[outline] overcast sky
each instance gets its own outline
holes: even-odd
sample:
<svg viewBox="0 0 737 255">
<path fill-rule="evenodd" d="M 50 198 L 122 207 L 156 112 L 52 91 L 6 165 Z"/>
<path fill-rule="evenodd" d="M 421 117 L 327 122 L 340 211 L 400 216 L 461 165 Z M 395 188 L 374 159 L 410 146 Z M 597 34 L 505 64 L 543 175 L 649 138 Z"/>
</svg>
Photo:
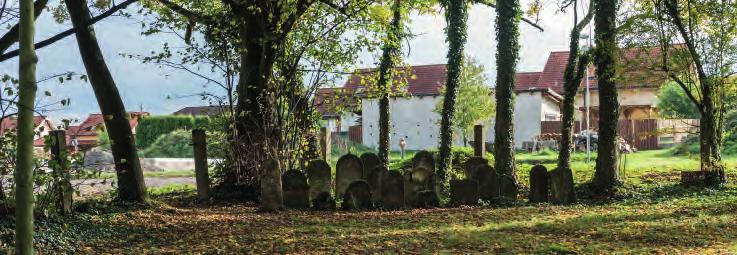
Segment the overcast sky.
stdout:
<svg viewBox="0 0 737 255">
<path fill-rule="evenodd" d="M 202 92 L 204 88 L 204 81 L 186 73 L 163 68 L 150 64 L 144 64 L 137 60 L 125 58 L 119 54 L 144 54 L 159 50 L 164 42 L 174 45 L 181 44 L 180 40 L 171 35 L 142 36 L 140 23 L 136 20 L 120 17 L 112 17 L 100 22 L 95 25 L 97 36 L 103 50 L 107 63 L 115 78 L 128 111 L 143 109 L 154 114 L 167 114 L 186 106 L 208 105 L 198 97 L 181 97 Z M 572 21 L 572 14 L 557 13 L 555 2 L 547 3 L 540 17 L 540 25 L 546 30 L 542 32 L 524 23 L 521 24 L 521 53 L 518 71 L 541 71 L 550 51 L 566 50 Z M 446 62 L 447 46 L 444 39 L 445 20 L 442 15 L 413 16 L 411 26 L 412 33 L 420 35 L 410 41 L 409 47 L 405 47 L 407 62 L 412 65 L 433 64 L 441 64 Z M 466 46 L 466 54 L 471 55 L 485 65 L 492 84 L 495 76 L 495 63 L 494 10 L 488 7 L 476 6 L 470 11 L 469 22 L 469 40 Z M 71 98 L 71 105 L 49 114 L 52 119 L 71 118 L 84 119 L 89 113 L 100 112 L 91 88 L 89 84 L 81 81 L 66 82 L 61 84 L 54 80 L 40 84 L 39 95 L 48 90 L 54 95 L 52 99 Z M 39 79 L 52 75 L 66 72 L 85 73 L 77 48 L 75 38 L 71 36 L 52 45 L 38 51 L 39 61 L 37 70 Z M 44 13 L 37 23 L 37 42 L 68 28 L 69 24 L 56 24 L 49 13 Z M 11 74 L 17 77 L 17 58 L 0 64 L 0 72 Z M 359 58 L 358 67 L 368 67 L 376 62 L 376 54 L 364 53 Z M 131 12 L 139 7 L 128 7 Z"/>
</svg>

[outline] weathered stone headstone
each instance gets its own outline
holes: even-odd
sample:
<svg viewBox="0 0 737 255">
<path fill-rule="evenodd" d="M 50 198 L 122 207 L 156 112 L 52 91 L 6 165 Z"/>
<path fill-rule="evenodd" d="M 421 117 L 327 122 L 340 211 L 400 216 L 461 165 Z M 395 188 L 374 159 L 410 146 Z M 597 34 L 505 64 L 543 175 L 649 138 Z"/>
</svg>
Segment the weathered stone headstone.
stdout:
<svg viewBox="0 0 737 255">
<path fill-rule="evenodd" d="M 343 197 L 345 191 L 351 183 L 357 180 L 362 180 L 363 176 L 363 165 L 359 157 L 351 154 L 348 154 L 341 157 L 338 161 L 336 165 L 336 188 L 335 193 L 336 197 Z"/>
<path fill-rule="evenodd" d="M 284 208 L 283 204 L 281 172 L 278 161 L 271 159 L 267 159 L 262 165 L 260 176 L 260 185 L 261 195 L 260 211 L 270 212 L 282 210 Z"/>
<path fill-rule="evenodd" d="M 347 210 L 363 210 L 368 209 L 372 207 L 372 203 L 371 192 L 369 184 L 365 181 L 361 180 L 358 180 L 351 183 L 346 190 L 343 199 L 342 209 Z"/>
<path fill-rule="evenodd" d="M 382 166 L 376 166 L 370 171 L 369 175 L 366 180 L 369 184 L 371 188 L 373 203 L 376 204 L 380 202 L 382 197 L 381 193 L 383 181 L 384 177 L 388 174 L 388 170 Z"/>
<path fill-rule="evenodd" d="M 430 152 L 426 151 L 423 150 L 416 153 L 413 158 L 412 163 L 413 168 L 425 168 L 431 171 L 434 171 L 435 167 L 435 161 L 433 156 Z"/>
<path fill-rule="evenodd" d="M 547 202 L 548 200 L 549 189 L 548 188 L 548 171 L 544 166 L 540 165 L 535 165 L 531 170 L 529 176 L 530 191 L 529 198 L 530 203 L 538 203 Z"/>
<path fill-rule="evenodd" d="M 374 153 L 370 152 L 366 152 L 361 155 L 360 158 L 363 164 L 364 173 L 363 174 L 363 178 L 364 180 L 368 180 L 369 176 L 370 175 L 372 171 L 374 171 L 376 167 L 382 165 L 381 162 L 380 158 Z"/>
<path fill-rule="evenodd" d="M 473 180 L 450 180 L 450 188 L 451 204 L 455 206 L 462 205 L 477 205 L 479 198 L 479 186 L 477 181 Z"/>
<path fill-rule="evenodd" d="M 429 190 L 435 192 L 437 198 L 437 193 L 435 181 L 435 175 L 432 171 L 427 168 L 421 167 L 417 167 L 405 173 L 404 181 L 405 203 L 410 206 L 419 207 L 423 206 L 423 202 L 420 198 L 420 192 Z"/>
<path fill-rule="evenodd" d="M 307 179 L 304 174 L 300 171 L 296 170 L 290 170 L 285 173 L 282 177 L 282 182 L 283 198 L 284 206 L 288 209 L 309 209 L 309 187 L 307 183 Z"/>
<path fill-rule="evenodd" d="M 335 210 L 336 208 L 336 203 L 335 201 L 329 193 L 325 192 L 318 193 L 311 201 L 314 210 Z"/>
<path fill-rule="evenodd" d="M 514 179 L 510 176 L 506 175 L 502 175 L 499 179 L 500 193 L 500 197 L 508 201 L 516 201 L 518 194 L 518 186 Z"/>
<path fill-rule="evenodd" d="M 439 207 L 440 203 L 438 193 L 434 190 L 424 190 L 419 192 L 418 191 L 418 196 L 417 204 L 416 206 L 420 208 L 432 208 Z"/>
<path fill-rule="evenodd" d="M 473 146 L 474 150 L 474 156 L 477 157 L 484 157 L 484 156 L 486 152 L 485 145 L 486 141 L 485 137 L 485 133 L 483 129 L 483 125 L 475 125 L 474 128 L 474 142 Z"/>
<path fill-rule="evenodd" d="M 330 165 L 326 161 L 322 160 L 314 160 L 309 163 L 307 167 L 307 174 L 309 189 L 310 200 L 314 200 L 321 193 L 327 193 L 329 196 L 332 192 L 332 175 Z"/>
<path fill-rule="evenodd" d="M 403 177 L 401 173 L 397 171 L 388 171 L 382 182 L 381 191 L 381 201 L 383 209 L 398 209 L 404 207 L 405 203 L 404 190 L 404 181 Z"/>
<path fill-rule="evenodd" d="M 464 171 L 466 178 L 470 179 L 474 175 L 474 171 L 480 166 L 485 165 L 489 165 L 488 161 L 486 158 L 478 157 L 470 157 L 463 165 Z"/>
<path fill-rule="evenodd" d="M 573 177 L 571 169 L 565 168 L 557 168 L 549 173 L 550 195 L 550 202 L 557 204 L 570 204 L 576 202 L 576 197 L 574 184 Z"/>
<path fill-rule="evenodd" d="M 498 198 L 500 195 L 500 188 L 499 177 L 493 167 L 492 167 L 487 164 L 482 164 L 477 166 L 473 173 L 469 178 L 471 180 L 475 180 L 478 184 L 479 195 L 481 199 L 486 200 L 490 200 Z"/>
</svg>

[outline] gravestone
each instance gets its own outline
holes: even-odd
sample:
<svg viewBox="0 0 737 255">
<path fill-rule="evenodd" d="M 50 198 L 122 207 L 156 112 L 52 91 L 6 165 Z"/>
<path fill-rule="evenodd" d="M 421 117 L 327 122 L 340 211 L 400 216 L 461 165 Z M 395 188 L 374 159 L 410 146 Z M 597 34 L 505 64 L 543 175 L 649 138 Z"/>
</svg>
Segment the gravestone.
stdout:
<svg viewBox="0 0 737 255">
<path fill-rule="evenodd" d="M 570 204 L 576 202 L 576 197 L 574 184 L 573 177 L 571 169 L 567 168 L 557 168 L 549 173 L 550 197 L 550 202 L 556 204 Z"/>
<path fill-rule="evenodd" d="M 308 209 L 310 206 L 309 202 L 309 187 L 307 183 L 307 179 L 304 174 L 300 171 L 296 170 L 289 170 L 282 176 L 282 180 L 283 200 L 285 208 L 290 209 Z"/>
<path fill-rule="evenodd" d="M 474 142 L 473 146 L 474 150 L 474 156 L 477 157 L 482 157 L 485 155 L 486 151 L 485 145 L 486 141 L 485 134 L 483 127 L 483 125 L 475 125 L 474 128 Z"/>
<path fill-rule="evenodd" d="M 405 203 L 404 190 L 404 181 L 403 177 L 400 172 L 396 171 L 388 171 L 386 175 L 383 179 L 381 189 L 381 204 L 384 209 L 398 209 L 404 207 Z"/>
<path fill-rule="evenodd" d="M 260 211 L 270 212 L 282 210 L 284 208 L 283 203 L 281 176 L 279 164 L 276 160 L 271 159 L 267 159 L 262 165 L 260 176 L 260 187 L 261 195 Z"/>
<path fill-rule="evenodd" d="M 529 203 L 542 203 L 548 201 L 548 171 L 544 166 L 540 165 L 535 165 L 531 170 L 529 176 L 530 191 L 529 198 Z"/>
<path fill-rule="evenodd" d="M 357 180 L 362 180 L 363 176 L 363 165 L 359 157 L 351 154 L 348 154 L 341 157 L 338 161 L 336 165 L 336 184 L 335 197 L 343 197 L 345 191 L 351 183 Z"/>
<path fill-rule="evenodd" d="M 518 194 L 518 185 L 515 180 L 511 176 L 507 175 L 503 175 L 499 177 L 500 194 L 499 192 L 500 197 L 508 201 L 516 201 Z"/>
<path fill-rule="evenodd" d="M 309 163 L 307 167 L 307 175 L 309 188 L 309 192 L 310 200 L 314 200 L 321 193 L 326 193 L 330 196 L 333 185 L 332 187 L 332 175 L 330 165 L 326 161 L 322 160 L 314 160 Z"/>
<path fill-rule="evenodd" d="M 372 171 L 374 171 L 376 167 L 382 165 L 381 162 L 380 158 L 374 153 L 370 152 L 366 152 L 361 155 L 360 158 L 363 164 L 364 173 L 363 174 L 363 178 L 364 180 L 368 180 L 369 176 L 370 175 Z"/>
<path fill-rule="evenodd" d="M 372 208 L 372 203 L 371 192 L 369 184 L 365 181 L 361 180 L 358 180 L 351 183 L 346 190 L 343 199 L 342 209 L 347 210 L 364 210 Z"/>
<path fill-rule="evenodd" d="M 471 157 L 463 164 L 464 172 L 467 179 L 469 179 L 475 174 L 473 173 L 477 168 L 478 167 L 484 165 L 489 165 L 488 161 L 486 158 L 478 157 Z"/>
<path fill-rule="evenodd" d="M 328 192 L 320 192 L 322 193 L 317 194 L 311 201 L 313 209 L 318 210 L 335 210 L 336 206 L 336 202 Z"/>
<path fill-rule="evenodd" d="M 370 171 L 369 175 L 366 180 L 369 184 L 371 188 L 372 198 L 374 204 L 378 204 L 381 200 L 382 196 L 381 192 L 382 188 L 383 180 L 388 173 L 388 171 L 385 167 L 381 166 L 376 166 Z"/>
<path fill-rule="evenodd" d="M 439 207 L 440 203 L 438 193 L 434 190 L 423 190 L 419 192 L 417 198 L 418 196 L 417 204 L 416 206 L 420 208 L 432 208 Z"/>
<path fill-rule="evenodd" d="M 455 206 L 462 205 L 477 205 L 479 198 L 479 186 L 477 180 L 450 180 L 450 188 L 451 204 Z"/>
<path fill-rule="evenodd" d="M 413 168 L 424 168 L 429 170 L 434 171 L 435 167 L 435 161 L 433 156 L 430 152 L 426 151 L 423 150 L 416 153 L 413 158 L 412 163 Z"/>
<path fill-rule="evenodd" d="M 481 199 L 486 200 L 491 200 L 500 197 L 500 186 L 499 177 L 493 167 L 487 164 L 481 164 L 476 167 L 469 179 L 471 180 L 475 180 L 478 184 L 479 195 Z"/>
<path fill-rule="evenodd" d="M 423 206 L 424 202 L 422 199 L 426 199 L 427 197 L 420 198 L 420 192 L 427 191 L 433 191 L 437 198 L 437 194 L 435 180 L 435 174 L 427 168 L 421 167 L 417 167 L 405 173 L 404 181 L 405 203 L 410 206 L 419 207 Z"/>
</svg>

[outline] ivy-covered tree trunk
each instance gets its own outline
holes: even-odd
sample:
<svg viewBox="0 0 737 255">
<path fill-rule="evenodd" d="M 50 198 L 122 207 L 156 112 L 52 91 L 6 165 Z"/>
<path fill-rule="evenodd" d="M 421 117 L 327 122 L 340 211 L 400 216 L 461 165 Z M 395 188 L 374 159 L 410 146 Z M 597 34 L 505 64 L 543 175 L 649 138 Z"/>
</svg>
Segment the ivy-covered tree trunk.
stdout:
<svg viewBox="0 0 737 255">
<path fill-rule="evenodd" d="M 590 8 L 589 11 L 583 19 L 575 25 L 571 32 L 570 40 L 568 63 L 564 72 L 564 96 L 562 110 L 562 125 L 560 150 L 558 160 L 558 167 L 561 169 L 570 169 L 570 160 L 574 145 L 572 139 L 572 132 L 574 123 L 575 103 L 575 99 L 578 93 L 583 75 L 586 73 L 589 60 L 588 54 L 579 55 L 579 39 L 581 30 L 589 23 L 593 16 L 593 12 Z M 573 15 L 577 18 L 577 12 Z M 574 13 L 578 10 L 574 8 Z M 576 4 L 574 1 L 574 7 Z"/>
<path fill-rule="evenodd" d="M 519 47 L 519 30 L 518 26 L 521 18 L 521 14 L 520 5 L 518 0 L 499 0 L 497 3 L 496 36 L 498 41 L 496 59 L 497 57 L 497 81 L 496 92 L 497 112 L 495 120 L 494 154 L 495 158 L 495 168 L 498 174 L 509 176 L 516 182 L 515 163 L 514 155 L 515 149 L 513 119 L 514 103 L 515 97 L 514 92 L 516 69 L 518 59 Z"/>
<path fill-rule="evenodd" d="M 617 168 L 617 141 L 619 110 L 618 96 L 616 85 L 616 54 L 617 50 L 616 37 L 616 16 L 617 0 L 596 0 L 595 15 L 596 48 L 594 56 L 594 62 L 597 67 L 598 88 L 599 92 L 599 126 L 598 153 L 593 184 L 598 191 L 609 192 L 619 184 Z"/>
<path fill-rule="evenodd" d="M 395 0 L 392 9 L 393 14 L 387 37 L 382 48 L 382 55 L 379 66 L 379 77 L 377 83 L 379 94 L 379 144 L 378 157 L 382 160 L 384 165 L 388 165 L 389 161 L 391 144 L 390 137 L 391 133 L 390 126 L 390 96 L 392 92 L 393 76 L 393 70 L 396 64 L 396 59 L 398 57 L 401 46 L 400 35 L 402 29 L 401 20 L 401 0 Z"/>
<path fill-rule="evenodd" d="M 700 121 L 699 129 L 700 133 L 700 145 L 701 169 L 708 173 L 706 183 L 713 186 L 720 185 L 726 182 L 726 178 L 721 159 L 721 151 L 720 146 L 722 139 L 720 138 L 721 130 L 716 117 L 717 108 L 714 101 L 713 89 L 711 89 L 712 85 L 706 76 L 701 81 L 706 81 L 702 86 L 702 90 L 703 94 L 702 98 L 703 112 Z"/>
<path fill-rule="evenodd" d="M 20 52 L 19 69 L 19 90 L 17 136 L 17 149 L 15 175 L 15 194 L 16 206 L 15 217 L 16 221 L 15 232 L 15 244 L 16 254 L 34 254 L 33 239 L 34 228 L 33 219 L 34 198 L 33 189 L 34 151 L 33 141 L 35 136 L 33 119 L 35 96 L 37 88 L 36 79 L 36 67 L 37 59 L 34 46 L 34 7 L 31 0 L 21 0 L 19 11 L 20 18 L 19 45 Z"/>
<path fill-rule="evenodd" d="M 136 148 L 135 141 L 129 122 L 130 117 L 126 110 L 117 88 L 116 84 L 106 64 L 101 50 L 96 38 L 93 27 L 89 26 L 91 17 L 86 0 L 65 0 L 67 8 L 74 27 L 79 50 L 89 79 L 102 113 L 109 138 L 114 159 L 118 185 L 118 198 L 123 201 L 146 202 L 147 194 L 142 171 Z"/>
<path fill-rule="evenodd" d="M 439 164 L 437 174 L 441 183 L 446 179 L 446 173 L 451 169 L 452 163 L 452 159 L 451 155 L 453 136 L 453 122 L 455 110 L 455 104 L 460 84 L 460 75 L 464 58 L 464 46 L 467 40 L 467 30 L 468 6 L 466 0 L 445 0 L 446 9 L 445 13 L 447 25 L 446 32 L 446 40 L 449 45 L 449 50 L 447 56 L 447 67 L 446 87 L 443 102 L 440 131 Z"/>
</svg>

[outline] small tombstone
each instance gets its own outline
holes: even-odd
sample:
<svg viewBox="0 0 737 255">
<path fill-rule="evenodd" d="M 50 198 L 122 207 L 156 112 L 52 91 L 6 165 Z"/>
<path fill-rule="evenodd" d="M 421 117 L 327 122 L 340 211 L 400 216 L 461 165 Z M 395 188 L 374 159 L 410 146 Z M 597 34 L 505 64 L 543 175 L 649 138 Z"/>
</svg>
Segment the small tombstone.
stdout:
<svg viewBox="0 0 737 255">
<path fill-rule="evenodd" d="M 575 202 L 576 198 L 574 183 L 571 169 L 565 168 L 557 168 L 549 173 L 550 197 L 550 201 L 555 204 L 570 204 Z"/>
<path fill-rule="evenodd" d="M 363 174 L 363 178 L 364 180 L 368 180 L 369 176 L 370 175 L 372 171 L 374 171 L 376 167 L 382 165 L 381 162 L 380 158 L 375 154 L 370 152 L 366 152 L 360 156 L 360 158 L 363 164 L 364 173 Z"/>
<path fill-rule="evenodd" d="M 487 164 L 483 164 L 476 167 L 469 179 L 474 180 L 478 183 L 478 187 L 479 193 L 480 198 L 484 200 L 491 200 L 500 197 L 500 188 L 499 177 L 493 167 Z"/>
<path fill-rule="evenodd" d="M 388 171 L 382 182 L 381 191 L 381 203 L 383 208 L 388 209 L 398 209 L 404 207 L 405 203 L 404 190 L 404 180 L 402 175 L 397 171 Z"/>
<path fill-rule="evenodd" d="M 485 133 L 483 129 L 483 125 L 475 125 L 474 128 L 474 142 L 473 146 L 474 150 L 474 156 L 477 157 L 484 157 L 484 156 L 486 152 L 485 145 L 486 141 L 485 137 Z"/>
<path fill-rule="evenodd" d="M 417 204 L 416 206 L 420 208 L 432 208 L 439 207 L 440 203 L 438 193 L 434 190 L 423 190 L 419 192 L 418 191 L 417 200 Z"/>
<path fill-rule="evenodd" d="M 518 193 L 518 186 L 516 182 L 513 177 L 507 175 L 503 175 L 499 178 L 500 190 L 499 188 L 500 194 L 499 192 L 500 197 L 505 199 L 509 201 L 514 201 L 517 199 Z"/>
<path fill-rule="evenodd" d="M 462 205 L 477 205 L 479 198 L 479 186 L 477 180 L 451 180 L 450 184 L 450 188 L 451 204 L 455 206 Z"/>
<path fill-rule="evenodd" d="M 336 206 L 336 202 L 335 201 L 328 192 L 322 192 L 318 194 L 311 201 L 314 210 L 335 210 Z"/>
<path fill-rule="evenodd" d="M 434 171 L 435 167 L 435 161 L 433 156 L 430 152 L 426 151 L 423 150 L 416 153 L 413 158 L 412 163 L 413 168 L 425 168 Z"/>
<path fill-rule="evenodd" d="M 281 173 L 279 165 L 277 161 L 272 159 L 268 159 L 263 163 L 261 171 L 260 180 L 261 200 L 260 211 L 272 212 L 284 209 L 283 202 L 281 177 Z"/>
<path fill-rule="evenodd" d="M 336 165 L 336 188 L 335 192 L 336 197 L 343 197 L 345 191 L 351 183 L 357 180 L 362 180 L 363 176 L 363 165 L 360 159 L 356 155 L 348 154 L 341 157 L 338 161 Z"/>
<path fill-rule="evenodd" d="M 383 180 L 388 173 L 388 171 L 385 167 L 381 166 L 376 166 L 370 173 L 366 180 L 369 184 L 371 188 L 373 203 L 377 204 L 381 201 L 382 197 L 381 191 L 382 189 Z"/>
<path fill-rule="evenodd" d="M 435 181 L 435 177 L 434 173 L 430 170 L 423 167 L 419 167 L 405 173 L 404 181 L 405 201 L 408 205 L 417 207 L 422 206 L 422 201 L 424 201 L 420 199 L 420 192 L 429 190 L 435 192 L 437 198 L 436 186 Z"/>
<path fill-rule="evenodd" d="M 467 178 L 471 179 L 470 178 L 474 175 L 473 171 L 474 171 L 480 166 L 485 165 L 489 165 L 488 161 L 486 158 L 478 157 L 471 157 L 465 162 L 463 166 L 464 168 L 464 172 Z"/>
<path fill-rule="evenodd" d="M 309 187 L 307 183 L 307 179 L 304 174 L 300 171 L 296 170 L 290 170 L 285 173 L 282 177 L 282 182 L 283 198 L 284 206 L 288 209 L 309 209 Z"/>
<path fill-rule="evenodd" d="M 372 208 L 371 190 L 369 185 L 366 181 L 358 180 L 351 183 L 346 190 L 343 199 L 342 209 L 347 210 L 364 210 Z"/>
<path fill-rule="evenodd" d="M 331 194 L 332 186 L 332 175 L 330 165 L 326 161 L 322 160 L 314 160 L 309 163 L 307 167 L 307 174 L 309 189 L 310 200 L 314 200 L 321 193 L 326 193 L 329 195 Z"/>
<path fill-rule="evenodd" d="M 540 203 L 548 201 L 548 171 L 544 166 L 540 165 L 535 165 L 531 170 L 529 176 L 530 191 L 529 198 L 530 203 Z"/>
</svg>

